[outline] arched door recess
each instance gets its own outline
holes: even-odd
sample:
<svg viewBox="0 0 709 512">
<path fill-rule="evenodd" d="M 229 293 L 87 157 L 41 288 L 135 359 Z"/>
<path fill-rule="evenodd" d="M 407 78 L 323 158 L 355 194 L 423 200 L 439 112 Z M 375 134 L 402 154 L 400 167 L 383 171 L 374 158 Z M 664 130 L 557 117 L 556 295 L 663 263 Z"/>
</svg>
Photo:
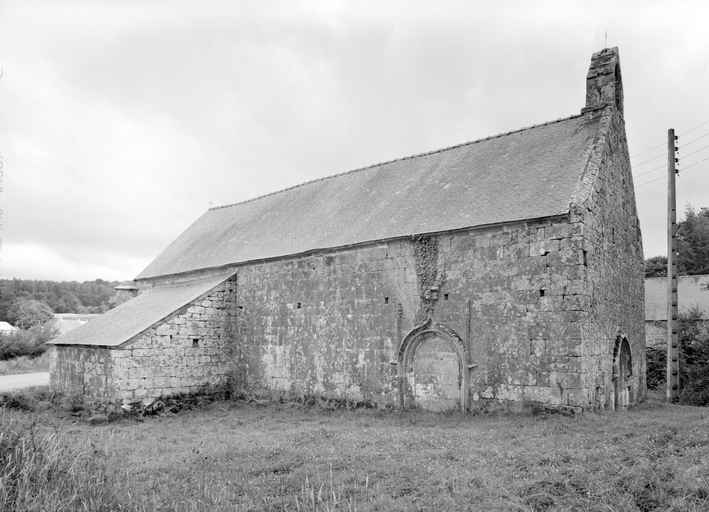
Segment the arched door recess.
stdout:
<svg viewBox="0 0 709 512">
<path fill-rule="evenodd" d="M 621 410 L 626 408 L 633 402 L 632 389 L 632 356 L 629 343 L 626 337 L 622 335 L 618 335 L 615 343 L 613 355 L 613 372 L 612 376 L 613 382 L 613 410 Z"/>
<path fill-rule="evenodd" d="M 468 354 L 462 339 L 452 330 L 429 319 L 425 323 L 412 329 L 406 336 L 401 345 L 398 356 L 399 404 L 401 409 L 414 404 L 430 410 L 445 410 L 459 407 L 462 412 L 466 412 L 468 403 L 469 376 L 468 367 Z"/>
</svg>

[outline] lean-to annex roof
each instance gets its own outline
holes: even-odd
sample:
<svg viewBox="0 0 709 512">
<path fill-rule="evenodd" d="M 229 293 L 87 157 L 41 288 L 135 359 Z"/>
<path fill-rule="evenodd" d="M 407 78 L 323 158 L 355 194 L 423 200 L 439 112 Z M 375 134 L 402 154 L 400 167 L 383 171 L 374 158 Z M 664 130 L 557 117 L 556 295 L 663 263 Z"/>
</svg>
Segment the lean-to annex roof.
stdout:
<svg viewBox="0 0 709 512">
<path fill-rule="evenodd" d="M 412 235 L 438 232 L 563 214 L 569 211 L 574 191 L 589 159 L 601 125 L 601 111 L 596 111 L 428 153 L 389 162 L 318 180 L 238 204 L 210 209 L 161 253 L 136 279 L 141 279 L 247 262 Z"/>
<path fill-rule="evenodd" d="M 228 279 L 232 274 L 227 274 L 184 283 L 161 286 L 148 290 L 77 328 L 47 343 L 57 345 L 72 345 L 118 347 L 130 341 L 191 302 L 210 291 L 215 287 Z"/>
</svg>

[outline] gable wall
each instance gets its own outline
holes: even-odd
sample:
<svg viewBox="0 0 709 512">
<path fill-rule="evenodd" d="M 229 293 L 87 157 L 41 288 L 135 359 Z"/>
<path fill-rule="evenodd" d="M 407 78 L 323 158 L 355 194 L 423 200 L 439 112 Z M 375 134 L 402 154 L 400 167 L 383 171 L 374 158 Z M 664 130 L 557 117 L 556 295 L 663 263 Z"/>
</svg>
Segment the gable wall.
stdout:
<svg viewBox="0 0 709 512">
<path fill-rule="evenodd" d="M 625 336 L 630 344 L 633 369 L 631 401 L 641 399 L 645 392 L 644 274 L 642 243 L 634 196 L 634 191 L 623 120 L 616 110 L 606 111 L 604 122 L 609 124 L 606 139 L 599 141 L 600 157 L 597 167 L 588 171 L 595 173 L 592 191 L 587 200 L 577 208 L 575 215 L 583 222 L 589 272 L 590 320 L 584 335 L 585 386 L 589 389 L 588 403 L 601 408 L 612 407 L 613 393 L 613 354 L 618 336 Z"/>
</svg>

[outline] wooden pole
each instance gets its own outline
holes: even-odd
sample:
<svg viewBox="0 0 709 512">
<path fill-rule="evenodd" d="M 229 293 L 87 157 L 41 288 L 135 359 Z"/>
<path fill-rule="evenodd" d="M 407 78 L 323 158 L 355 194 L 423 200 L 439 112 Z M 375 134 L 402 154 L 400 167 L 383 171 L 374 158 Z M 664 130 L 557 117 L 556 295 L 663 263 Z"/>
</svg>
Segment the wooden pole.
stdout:
<svg viewBox="0 0 709 512">
<path fill-rule="evenodd" d="M 667 284 L 667 344 L 666 395 L 668 403 L 677 401 L 679 393 L 679 361 L 678 338 L 678 310 L 676 244 L 676 198 L 675 177 L 676 173 L 675 166 L 675 140 L 674 129 L 669 129 L 668 134 L 668 213 Z"/>
</svg>

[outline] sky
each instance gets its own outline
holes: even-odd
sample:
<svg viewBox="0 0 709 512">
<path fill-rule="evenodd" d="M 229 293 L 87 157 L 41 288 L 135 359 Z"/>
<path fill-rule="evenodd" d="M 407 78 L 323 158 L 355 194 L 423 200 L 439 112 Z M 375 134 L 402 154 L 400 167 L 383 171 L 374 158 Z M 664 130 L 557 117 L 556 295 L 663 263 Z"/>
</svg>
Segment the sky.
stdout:
<svg viewBox="0 0 709 512">
<path fill-rule="evenodd" d="M 382 1 L 114 1 L 72 1 L 0 0 L 0 278 L 67 280 L 131 280 L 172 241 L 210 207 L 234 203 L 322 177 L 578 114 L 585 103 L 585 79 L 592 54 L 606 47 L 619 47 L 625 100 L 625 120 L 646 258 L 666 253 L 666 193 L 667 131 L 673 127 L 679 136 L 680 160 L 677 194 L 679 219 L 690 203 L 695 209 L 709 205 L 709 4 L 704 1 Z"/>
</svg>

